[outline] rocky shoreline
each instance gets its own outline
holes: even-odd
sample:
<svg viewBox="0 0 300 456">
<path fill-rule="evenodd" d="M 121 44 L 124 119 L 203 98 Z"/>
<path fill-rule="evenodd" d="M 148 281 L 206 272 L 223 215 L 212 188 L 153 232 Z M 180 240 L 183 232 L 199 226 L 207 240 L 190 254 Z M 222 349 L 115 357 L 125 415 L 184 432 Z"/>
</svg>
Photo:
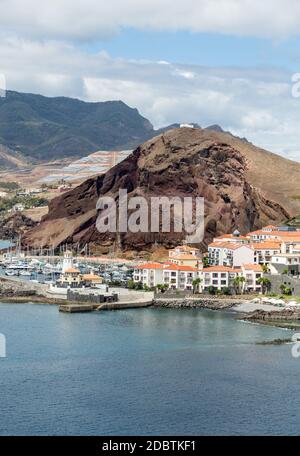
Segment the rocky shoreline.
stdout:
<svg viewBox="0 0 300 456">
<path fill-rule="evenodd" d="M 192 309 L 199 308 L 214 310 L 225 310 L 230 309 L 237 305 L 241 304 L 241 300 L 231 299 L 224 299 L 202 298 L 183 298 L 179 299 L 156 299 L 152 302 L 154 307 L 179 309 L 180 308 L 188 308 Z"/>
<path fill-rule="evenodd" d="M 300 309 L 279 309 L 281 310 L 273 311 L 257 310 L 248 314 L 243 315 L 242 319 L 251 322 L 258 323 L 266 325 L 280 327 L 286 329 L 300 329 Z"/>
</svg>

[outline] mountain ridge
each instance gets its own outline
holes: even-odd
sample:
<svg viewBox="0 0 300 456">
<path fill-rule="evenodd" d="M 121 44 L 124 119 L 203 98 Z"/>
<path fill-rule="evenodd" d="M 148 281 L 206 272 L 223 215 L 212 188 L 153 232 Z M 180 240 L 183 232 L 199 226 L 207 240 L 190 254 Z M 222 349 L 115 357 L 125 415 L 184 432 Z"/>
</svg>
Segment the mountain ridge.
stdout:
<svg viewBox="0 0 300 456">
<path fill-rule="evenodd" d="M 147 119 L 140 115 L 136 108 L 131 108 L 121 101 L 89 102 L 66 97 L 46 97 L 42 95 L 30 94 L 25 94 L 13 91 L 6 91 L 6 97 L 0 99 L 0 144 L 20 154 L 33 162 L 46 161 L 69 156 L 80 157 L 101 149 L 114 150 L 118 149 L 122 150 L 134 148 L 139 144 L 155 134 L 152 124 Z"/>
</svg>

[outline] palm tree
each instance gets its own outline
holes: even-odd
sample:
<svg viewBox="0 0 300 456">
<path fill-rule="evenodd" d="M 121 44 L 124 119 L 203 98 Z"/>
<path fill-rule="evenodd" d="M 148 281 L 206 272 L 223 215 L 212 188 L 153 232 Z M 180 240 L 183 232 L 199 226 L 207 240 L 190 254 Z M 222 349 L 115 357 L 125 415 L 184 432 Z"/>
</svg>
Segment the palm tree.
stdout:
<svg viewBox="0 0 300 456">
<path fill-rule="evenodd" d="M 193 294 L 197 293 L 196 292 L 196 290 L 199 294 L 199 286 L 202 281 L 202 279 L 201 278 L 197 278 L 192 281 L 193 289 Z"/>
<path fill-rule="evenodd" d="M 162 293 L 164 293 L 168 287 L 168 285 L 166 284 L 159 284 L 156 286 L 157 290 L 158 290 Z"/>
<path fill-rule="evenodd" d="M 238 276 L 234 278 L 233 283 L 235 290 L 236 294 L 243 294 L 244 290 L 245 277 L 239 276 Z"/>
<path fill-rule="evenodd" d="M 262 267 L 263 273 L 266 274 L 269 272 L 269 269 L 267 264 L 263 264 Z"/>
<path fill-rule="evenodd" d="M 265 294 L 268 289 L 270 289 L 271 283 L 271 282 L 268 278 L 264 277 L 260 277 L 257 281 L 257 283 L 261 285 L 263 294 Z"/>
</svg>

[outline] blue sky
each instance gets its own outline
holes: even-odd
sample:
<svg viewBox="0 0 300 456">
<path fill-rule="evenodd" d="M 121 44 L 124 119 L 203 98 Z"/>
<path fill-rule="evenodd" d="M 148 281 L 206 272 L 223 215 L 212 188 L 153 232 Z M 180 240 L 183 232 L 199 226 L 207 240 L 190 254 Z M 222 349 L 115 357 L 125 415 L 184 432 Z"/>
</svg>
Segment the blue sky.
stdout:
<svg viewBox="0 0 300 456">
<path fill-rule="evenodd" d="M 95 0 L 60 0 L 44 1 L 42 7 L 39 0 L 0 0 L 0 74 L 5 76 L 8 88 L 25 92 L 40 93 L 49 96 L 69 96 L 91 101 L 121 100 L 138 109 L 156 128 L 176 122 L 196 122 L 203 126 L 216 123 L 240 136 L 244 136 L 257 145 L 300 161 L 300 143 L 299 124 L 300 98 L 292 97 L 292 75 L 300 71 L 300 2 L 296 0 L 198 0 L 113 0 L 106 2 Z"/>
<path fill-rule="evenodd" d="M 251 67 L 266 65 L 284 67 L 295 71 L 299 69 L 300 55 L 300 38 L 280 38 L 282 39 L 233 36 L 210 33 L 195 33 L 184 31 L 176 32 L 164 31 L 142 31 L 130 28 L 126 28 L 108 38 L 92 43 L 83 44 L 82 47 L 89 52 L 93 53 L 105 49 L 111 56 L 116 58 L 120 57 L 130 59 L 166 60 L 174 63 L 193 64 L 213 66 L 236 66 Z"/>
</svg>

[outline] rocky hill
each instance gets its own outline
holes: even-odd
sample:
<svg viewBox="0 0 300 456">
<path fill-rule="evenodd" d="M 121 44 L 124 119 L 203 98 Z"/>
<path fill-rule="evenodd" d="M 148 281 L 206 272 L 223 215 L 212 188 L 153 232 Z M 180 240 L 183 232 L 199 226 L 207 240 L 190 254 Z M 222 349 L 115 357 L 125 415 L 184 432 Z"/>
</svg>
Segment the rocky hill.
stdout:
<svg viewBox="0 0 300 456">
<path fill-rule="evenodd" d="M 8 240 L 14 240 L 23 235 L 38 224 L 30 218 L 20 213 L 15 213 L 1 220 L 0 227 L 0 238 Z"/>
<path fill-rule="evenodd" d="M 27 245 L 57 246 L 63 243 L 83 245 L 88 241 L 95 250 L 105 252 L 112 246 L 124 250 L 150 250 L 154 243 L 169 247 L 176 245 L 185 237 L 184 233 L 136 234 L 100 235 L 95 227 L 96 215 L 96 204 L 98 197 L 103 195 L 116 196 L 120 188 L 126 188 L 130 196 L 143 196 L 148 199 L 152 196 L 201 196 L 205 198 L 205 241 L 202 245 L 204 250 L 207 243 L 216 235 L 238 229 L 243 233 L 258 228 L 270 222 L 278 223 L 300 212 L 300 201 L 293 197 L 300 194 L 300 164 L 285 159 L 225 133 L 199 129 L 182 128 L 169 131 L 148 141 L 136 149 L 129 157 L 102 176 L 88 180 L 73 190 L 51 201 L 48 214 L 42 221 L 40 225 L 31 230 L 24 240 Z"/>
</svg>

